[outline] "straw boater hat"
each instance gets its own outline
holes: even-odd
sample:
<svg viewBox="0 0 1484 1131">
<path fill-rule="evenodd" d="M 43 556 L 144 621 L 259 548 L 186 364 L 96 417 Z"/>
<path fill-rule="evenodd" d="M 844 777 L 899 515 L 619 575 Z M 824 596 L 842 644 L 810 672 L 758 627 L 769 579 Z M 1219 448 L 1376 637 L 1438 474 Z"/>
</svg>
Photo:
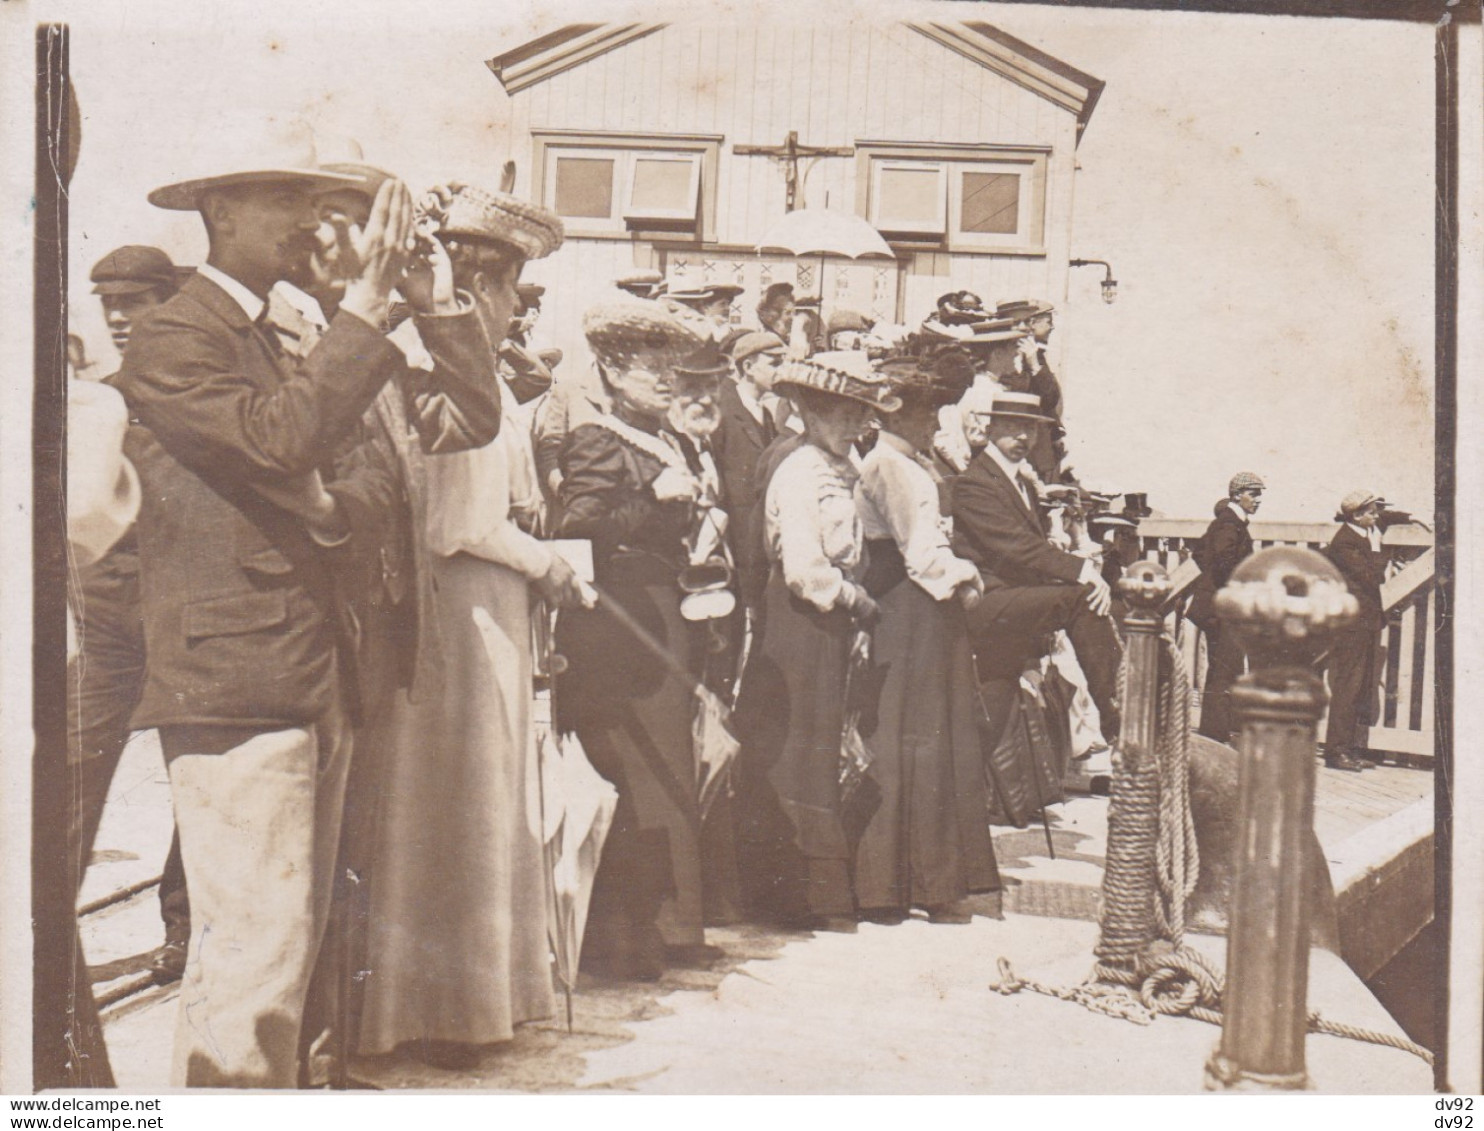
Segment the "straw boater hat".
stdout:
<svg viewBox="0 0 1484 1131">
<path fill-rule="evenodd" d="M 632 273 L 614 280 L 615 287 L 641 299 L 655 298 L 664 291 L 665 278 L 660 272 L 651 270 Z"/>
<path fill-rule="evenodd" d="M 583 330 L 590 348 L 600 364 L 620 369 L 639 354 L 649 352 L 659 353 L 667 357 L 670 364 L 694 351 L 701 344 L 699 338 L 655 302 L 637 301 L 605 304 L 588 309 L 583 318 Z"/>
<path fill-rule="evenodd" d="M 1026 419 L 1049 424 L 1055 423 L 1054 419 L 1043 412 L 1040 397 L 1035 394 L 996 390 L 992 402 L 991 414 L 993 419 L 1010 418 Z"/>
<path fill-rule="evenodd" d="M 745 291 L 743 287 L 737 285 L 712 283 L 681 290 L 667 290 L 663 293 L 668 299 L 691 306 L 702 306 L 721 299 L 733 300 Z"/>
<path fill-rule="evenodd" d="M 892 394 L 885 378 L 871 370 L 869 365 L 844 367 L 847 363 L 839 354 L 821 353 L 808 359 L 792 360 L 781 369 L 775 385 L 814 389 L 820 392 L 857 401 L 883 412 L 895 412 L 902 406 L 900 398 Z"/>
<path fill-rule="evenodd" d="M 1054 307 L 1050 304 L 1032 298 L 998 303 L 993 315 L 996 320 L 1008 320 L 1012 322 L 1027 322 L 1037 317 L 1054 313 Z"/>
<path fill-rule="evenodd" d="M 190 167 L 181 169 L 174 180 L 148 193 L 149 203 L 167 210 L 196 211 L 203 191 L 239 185 L 296 182 L 318 192 L 361 185 L 361 177 L 324 171 L 319 165 L 314 136 L 308 124 L 299 118 L 253 115 L 239 125 L 227 126 L 215 123 L 208 136 L 208 144 L 185 148 L 192 154 Z"/>
<path fill-rule="evenodd" d="M 1340 504 L 1339 510 L 1335 517 L 1336 522 L 1345 522 L 1351 519 L 1361 510 L 1373 503 L 1381 501 L 1381 497 L 1373 492 L 1361 490 L 1348 493 Z"/>
</svg>

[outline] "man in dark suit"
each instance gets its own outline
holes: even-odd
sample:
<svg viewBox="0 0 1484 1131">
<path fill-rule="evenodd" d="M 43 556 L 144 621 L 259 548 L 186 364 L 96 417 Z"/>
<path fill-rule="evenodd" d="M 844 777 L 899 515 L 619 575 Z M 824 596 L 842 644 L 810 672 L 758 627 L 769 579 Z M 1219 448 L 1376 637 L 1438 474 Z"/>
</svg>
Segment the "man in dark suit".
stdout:
<svg viewBox="0 0 1484 1131">
<path fill-rule="evenodd" d="M 258 136 L 223 129 L 221 137 L 246 155 L 150 193 L 157 207 L 201 212 L 211 250 L 194 278 L 135 329 L 117 382 L 139 422 L 128 449 L 145 491 L 139 529 L 147 651 L 145 689 L 136 724 L 158 727 L 167 765 L 192 907 L 193 931 L 177 1026 L 173 1083 L 188 1086 L 293 1087 L 306 989 L 325 922 L 351 744 L 346 711 L 354 702 L 354 625 L 342 613 L 336 575 L 377 532 L 396 486 L 390 476 L 369 466 L 337 479 L 327 461 L 404 361 L 379 330 L 407 262 L 413 204 L 400 181 L 383 184 L 355 257 L 359 267 L 323 340 L 302 363 L 283 352 L 273 332 L 260 323 L 269 291 L 278 280 L 307 279 L 319 221 L 315 194 L 359 180 L 317 170 L 312 134 L 295 119 L 257 121 Z"/>
<path fill-rule="evenodd" d="M 1006 717 L 1021 672 L 1028 661 L 1043 653 L 1045 636 L 1060 630 L 1066 631 L 1088 682 L 1089 691 L 1099 711 L 1103 735 L 1111 745 L 1121 725 L 1115 685 L 1122 650 L 1110 615 L 1111 591 L 1093 561 L 1052 547 L 1048 542 L 1031 471 L 1025 461 L 1039 430 L 1049 423 L 1033 393 L 1001 392 L 994 399 L 987 430 L 987 443 L 953 484 L 954 551 L 977 564 L 985 581 L 985 597 L 966 614 L 992 727 L 997 731 Z"/>
<path fill-rule="evenodd" d="M 1361 734 L 1378 720 L 1379 635 L 1386 621 L 1380 590 L 1385 576 L 1385 555 L 1381 547 L 1380 516 L 1384 505 L 1377 494 L 1357 490 L 1344 498 L 1335 520 L 1342 523 L 1324 553 L 1342 574 L 1360 609 L 1353 623 L 1335 635 L 1329 651 L 1330 702 L 1324 748 L 1327 767 L 1353 772 L 1375 767 L 1373 762 L 1360 756 L 1366 747 Z"/>
<path fill-rule="evenodd" d="M 1026 376 L 1028 390 L 1040 398 L 1043 412 L 1055 422 L 1047 426 L 1028 459 L 1042 481 L 1049 484 L 1060 481 L 1062 461 L 1065 457 L 1061 386 L 1049 363 L 1048 342 L 1054 327 L 1054 306 L 1037 300 L 1021 300 L 1000 304 L 993 315 L 997 319 L 1010 319 L 1029 334 L 1020 343 L 1020 366 Z"/>
<path fill-rule="evenodd" d="M 784 358 L 784 342 L 769 331 L 747 333 L 734 344 L 731 357 L 736 367 L 737 381 L 723 381 L 719 395 L 720 424 L 710 440 L 722 487 L 722 505 L 729 518 L 727 541 L 738 573 L 739 591 L 744 605 L 751 610 L 760 602 L 767 580 L 767 563 L 754 552 L 761 547 L 761 535 L 754 529 L 759 491 L 757 476 L 759 455 L 779 434 L 770 402 L 777 400 L 772 387 Z"/>
<path fill-rule="evenodd" d="M 1227 584 L 1235 568 L 1253 552 L 1253 541 L 1247 524 L 1260 507 L 1265 484 L 1252 472 L 1240 472 L 1229 481 L 1228 497 L 1215 504 L 1214 517 L 1193 555 L 1202 572 L 1195 584 L 1187 617 L 1205 633 L 1207 644 L 1207 675 L 1203 691 L 1199 734 L 1227 744 L 1234 737 L 1229 690 L 1245 668 L 1245 653 L 1235 635 L 1224 630 L 1214 610 L 1215 594 Z"/>
</svg>

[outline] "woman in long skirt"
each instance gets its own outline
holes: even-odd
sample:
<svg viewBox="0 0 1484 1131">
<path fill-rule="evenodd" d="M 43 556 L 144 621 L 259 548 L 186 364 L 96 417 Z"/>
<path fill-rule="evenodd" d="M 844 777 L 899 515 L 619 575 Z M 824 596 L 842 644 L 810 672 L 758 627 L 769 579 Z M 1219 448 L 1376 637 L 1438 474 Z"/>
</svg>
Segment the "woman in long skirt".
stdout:
<svg viewBox="0 0 1484 1131">
<path fill-rule="evenodd" d="M 438 693 L 397 702 L 388 729 L 375 865 L 372 869 L 368 967 L 359 1045 L 362 1054 L 384 1054 L 408 1042 L 431 1063 L 458 1068 L 477 1061 L 481 1046 L 510 1040 L 517 1025 L 554 1013 L 532 719 L 531 588 L 557 603 L 579 599 L 576 575 L 552 550 L 519 529 L 511 517 L 511 448 L 505 433 L 474 451 L 427 457 L 427 526 L 444 679 Z M 506 226 L 521 223 L 520 209 L 510 216 L 493 194 L 477 194 L 454 207 L 440 235 L 449 246 L 457 285 L 473 296 L 488 338 L 496 345 L 510 319 L 521 262 Z"/>
<path fill-rule="evenodd" d="M 736 719 L 743 745 L 737 773 L 738 845 L 746 901 L 752 914 L 771 921 L 830 930 L 854 930 L 856 908 L 850 873 L 850 846 L 840 799 L 840 772 L 845 692 L 850 650 L 857 626 L 873 622 L 877 606 L 854 577 L 861 558 L 861 529 L 853 497 L 856 475 L 848 453 L 874 411 L 897 406 L 881 381 L 798 360 L 785 367 L 777 384 L 794 402 L 804 419 L 806 440 L 777 465 L 765 494 L 765 535 L 771 568 L 759 633 L 742 678 Z"/>
<path fill-rule="evenodd" d="M 564 611 L 558 618 L 555 640 L 568 668 L 556 681 L 558 728 L 576 733 L 594 768 L 616 787 L 620 798 L 595 881 L 581 960 L 583 970 L 603 976 L 653 981 L 669 966 L 705 958 L 699 809 L 692 724 L 702 659 L 694 627 L 680 616 L 679 573 L 686 563 L 686 540 L 700 486 L 664 421 L 670 404 L 674 362 L 700 342 L 655 304 L 627 303 L 589 310 L 583 325 L 611 398 L 612 410 L 574 428 L 562 453 L 560 537 L 591 540 L 596 585 L 670 654 L 670 665 L 646 649 L 606 605 Z"/>
<path fill-rule="evenodd" d="M 925 910 L 934 922 L 969 922 L 969 913 L 960 904 L 968 894 L 998 889 L 999 882 L 986 813 L 986 792 L 972 655 L 961 612 L 980 597 L 984 587 L 975 565 L 952 554 L 930 449 L 940 406 L 958 401 L 973 376 L 969 358 L 954 347 L 931 358 L 892 359 L 880 367 L 903 406 L 884 416 L 879 441 L 863 461 L 856 490 L 869 565 L 862 581 L 882 610 L 874 635 L 874 662 L 885 670 L 876 726 L 865 742 L 872 756 L 868 772 L 880 800 L 856 847 L 855 891 L 864 917 L 881 922 L 900 922 L 914 906 Z"/>
</svg>

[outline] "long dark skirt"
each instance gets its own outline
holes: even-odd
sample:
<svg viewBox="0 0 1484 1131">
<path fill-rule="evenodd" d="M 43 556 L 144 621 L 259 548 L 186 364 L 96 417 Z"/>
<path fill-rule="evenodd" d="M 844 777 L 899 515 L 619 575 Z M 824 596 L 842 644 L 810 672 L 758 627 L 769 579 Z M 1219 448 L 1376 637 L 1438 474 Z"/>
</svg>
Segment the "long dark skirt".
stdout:
<svg viewBox="0 0 1484 1131">
<path fill-rule="evenodd" d="M 645 652 L 629 631 L 601 610 L 565 610 L 558 618 L 556 644 L 571 666 L 557 681 L 557 726 L 575 732 L 595 770 L 616 787 L 620 799 L 595 882 L 583 953 L 608 955 L 660 945 L 691 946 L 704 942 L 700 832 L 692 732 L 695 702 L 692 685 Z M 608 578 L 605 590 L 685 665 L 692 667 L 692 627 L 679 616 L 679 591 L 672 578 Z"/>
<path fill-rule="evenodd" d="M 875 663 L 886 668 L 876 728 L 865 740 L 873 758 L 868 772 L 881 799 L 862 835 L 856 854 L 855 890 L 862 909 L 901 910 L 949 905 L 973 893 L 999 889 L 999 878 L 988 825 L 987 792 L 970 647 L 958 601 L 938 602 L 906 577 L 877 597 L 882 614 L 873 637 Z"/>
<path fill-rule="evenodd" d="M 850 852 L 840 810 L 838 778 L 846 675 L 852 623 L 843 609 L 824 613 L 790 594 L 776 566 L 765 593 L 766 628 L 754 644 L 741 684 L 736 720 L 742 744 L 736 775 L 738 840 L 744 898 L 751 915 L 774 922 L 796 922 L 811 916 L 851 916 L 857 910 L 850 880 Z"/>
</svg>

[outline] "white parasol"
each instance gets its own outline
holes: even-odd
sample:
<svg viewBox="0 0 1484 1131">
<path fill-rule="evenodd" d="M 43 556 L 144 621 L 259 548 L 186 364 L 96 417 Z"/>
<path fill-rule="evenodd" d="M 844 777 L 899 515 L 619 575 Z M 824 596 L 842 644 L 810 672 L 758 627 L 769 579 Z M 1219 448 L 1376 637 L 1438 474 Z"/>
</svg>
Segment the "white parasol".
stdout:
<svg viewBox="0 0 1484 1131">
<path fill-rule="evenodd" d="M 825 208 L 806 208 L 787 213 L 766 232 L 756 245 L 758 252 L 788 253 L 797 256 L 817 255 L 849 258 L 878 257 L 894 258 L 894 253 L 878 231 L 862 217 Z"/>
</svg>

